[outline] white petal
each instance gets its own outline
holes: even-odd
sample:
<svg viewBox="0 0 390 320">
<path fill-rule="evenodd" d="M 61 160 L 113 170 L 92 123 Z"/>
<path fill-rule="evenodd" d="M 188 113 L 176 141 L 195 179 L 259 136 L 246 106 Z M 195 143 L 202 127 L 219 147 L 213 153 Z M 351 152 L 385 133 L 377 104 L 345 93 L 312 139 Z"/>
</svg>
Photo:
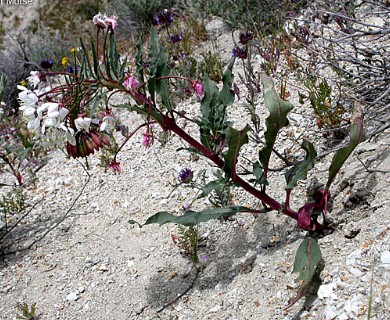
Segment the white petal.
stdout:
<svg viewBox="0 0 390 320">
<path fill-rule="evenodd" d="M 48 113 L 56 111 L 58 111 L 59 104 L 57 103 L 49 102 L 44 104 L 48 105 L 47 106 Z"/>
<path fill-rule="evenodd" d="M 100 131 L 105 131 L 108 125 L 107 122 L 102 122 L 102 124 L 100 126 Z"/>
<path fill-rule="evenodd" d="M 59 117 L 60 121 L 64 120 L 64 119 L 67 115 L 69 111 L 69 110 L 63 107 L 61 109 L 60 107 L 59 113 Z"/>
<path fill-rule="evenodd" d="M 55 118 L 46 118 L 45 121 L 45 126 L 50 127 L 56 125 L 57 122 Z"/>
<path fill-rule="evenodd" d="M 24 109 L 23 113 L 25 117 L 26 115 L 27 117 L 33 115 L 34 115 L 34 114 L 36 110 L 35 108 L 28 106 Z"/>
<path fill-rule="evenodd" d="M 46 111 L 47 111 L 47 103 L 43 104 L 37 108 L 37 113 L 39 117 L 42 117 L 42 113 Z"/>
<path fill-rule="evenodd" d="M 17 85 L 17 88 L 22 91 L 24 91 L 28 90 L 29 91 L 26 87 L 21 85 Z"/>
</svg>

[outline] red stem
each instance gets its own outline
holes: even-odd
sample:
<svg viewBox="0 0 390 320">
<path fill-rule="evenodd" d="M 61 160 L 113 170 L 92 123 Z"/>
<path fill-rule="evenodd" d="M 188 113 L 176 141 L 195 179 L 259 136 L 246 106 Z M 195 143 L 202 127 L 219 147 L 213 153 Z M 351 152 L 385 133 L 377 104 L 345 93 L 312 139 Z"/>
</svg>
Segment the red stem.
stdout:
<svg viewBox="0 0 390 320">
<path fill-rule="evenodd" d="M 164 115 L 164 125 L 167 129 L 172 131 L 195 148 L 205 156 L 215 163 L 219 168 L 223 169 L 224 165 L 225 165 L 224 161 L 215 154 L 189 135 L 179 127 L 177 125 L 172 119 Z M 281 203 L 273 199 L 263 192 L 255 188 L 249 184 L 237 175 L 235 173 L 232 177 L 233 182 L 237 183 L 246 191 L 262 201 L 274 210 L 279 211 L 283 213 L 296 220 L 298 220 L 298 213 L 291 209 L 283 207 Z"/>
</svg>

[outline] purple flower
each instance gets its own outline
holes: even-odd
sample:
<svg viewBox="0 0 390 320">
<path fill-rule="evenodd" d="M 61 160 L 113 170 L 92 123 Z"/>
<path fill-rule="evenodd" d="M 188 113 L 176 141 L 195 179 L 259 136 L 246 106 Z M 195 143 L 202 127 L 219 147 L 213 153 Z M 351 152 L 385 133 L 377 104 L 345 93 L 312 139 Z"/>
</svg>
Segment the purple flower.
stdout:
<svg viewBox="0 0 390 320">
<path fill-rule="evenodd" d="M 173 15 L 168 9 L 164 9 L 163 12 L 162 12 L 154 17 L 154 19 L 153 23 L 157 25 L 170 25 L 173 21 Z"/>
<path fill-rule="evenodd" d="M 182 37 L 178 34 L 176 34 L 171 36 L 170 37 L 169 42 L 176 43 L 182 41 Z"/>
<path fill-rule="evenodd" d="M 153 143 L 153 139 L 152 135 L 148 132 L 147 132 L 143 134 L 141 141 L 141 143 L 145 148 L 149 148 Z"/>
<path fill-rule="evenodd" d="M 249 32 L 244 32 L 246 33 L 240 33 L 239 36 L 239 43 L 242 43 L 240 44 L 246 45 L 249 41 L 253 39 L 253 34 Z"/>
<path fill-rule="evenodd" d="M 186 168 L 182 170 L 181 170 L 178 176 L 180 181 L 183 183 L 190 183 L 192 181 L 193 177 L 193 171 L 191 169 L 187 168 Z"/>
<path fill-rule="evenodd" d="M 107 165 L 107 168 L 111 169 L 112 171 L 113 169 L 114 174 L 121 174 L 121 170 L 120 163 L 115 160 L 117 159 L 114 159 L 111 163 Z"/>
<path fill-rule="evenodd" d="M 204 89 L 203 85 L 199 82 L 197 81 L 193 81 L 191 85 L 192 88 L 195 92 L 199 98 L 202 98 L 204 94 Z"/>
<path fill-rule="evenodd" d="M 74 68 L 72 66 L 68 66 L 67 68 L 67 72 L 70 73 L 74 73 Z"/>
<path fill-rule="evenodd" d="M 247 50 L 248 52 L 247 48 L 245 48 L 235 47 L 232 52 L 232 56 L 235 57 L 242 59 L 246 59 L 247 57 Z"/>
<path fill-rule="evenodd" d="M 133 91 L 134 91 L 138 88 L 140 84 L 134 76 L 128 76 L 125 80 L 123 84 L 126 90 Z"/>
<path fill-rule="evenodd" d="M 53 67 L 54 63 L 49 59 L 44 59 L 40 62 L 40 66 L 44 69 L 51 69 Z"/>
</svg>

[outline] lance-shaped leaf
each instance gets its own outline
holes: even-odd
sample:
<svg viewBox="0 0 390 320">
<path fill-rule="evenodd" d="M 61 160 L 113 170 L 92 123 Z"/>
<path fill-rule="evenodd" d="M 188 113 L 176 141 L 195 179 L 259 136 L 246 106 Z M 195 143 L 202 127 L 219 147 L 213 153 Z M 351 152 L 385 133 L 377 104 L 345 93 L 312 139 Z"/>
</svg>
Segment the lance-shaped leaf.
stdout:
<svg viewBox="0 0 390 320">
<path fill-rule="evenodd" d="M 291 307 L 294 304 L 305 294 L 315 273 L 318 266 L 322 259 L 321 251 L 315 239 L 310 237 L 305 239 L 300 245 L 297 251 L 295 258 L 294 264 L 293 273 L 299 273 L 298 277 L 295 281 L 299 283 L 298 291 L 296 296 L 290 299 L 287 308 Z"/>
<path fill-rule="evenodd" d="M 206 184 L 202 191 L 202 193 L 197 197 L 200 198 L 205 197 L 209 195 L 213 190 L 220 191 L 222 191 L 225 186 L 225 185 L 222 181 L 216 180 L 212 181 L 210 181 L 210 182 Z"/>
<path fill-rule="evenodd" d="M 223 105 L 227 106 L 231 105 L 234 101 L 235 98 L 235 94 L 232 88 L 234 77 L 232 71 L 234 63 L 234 59 L 228 66 L 225 71 L 223 77 L 223 86 L 219 94 L 219 100 Z"/>
<path fill-rule="evenodd" d="M 151 109 L 146 105 L 139 105 L 141 106 L 126 104 L 120 104 L 115 106 L 117 107 L 115 108 L 122 108 L 127 109 L 131 111 L 137 112 L 139 114 L 144 116 L 148 116 L 148 115 L 162 125 L 164 123 L 164 119 L 162 115 L 155 108 L 151 108 Z"/>
<path fill-rule="evenodd" d="M 350 129 L 350 140 L 348 145 L 338 150 L 333 157 L 329 170 L 329 176 L 325 190 L 329 189 L 329 188 L 333 181 L 335 177 L 344 163 L 348 158 L 359 143 L 363 142 L 366 138 L 364 131 L 363 124 L 363 114 L 361 108 L 356 105 L 355 104 L 355 108 Z"/>
<path fill-rule="evenodd" d="M 7 79 L 7 75 L 3 74 L 1 74 L 0 77 L 0 104 L 2 100 L 3 102 L 4 93 L 5 95 L 5 90 L 8 78 Z"/>
<path fill-rule="evenodd" d="M 262 185 L 268 185 L 268 181 L 265 178 L 263 169 L 261 165 L 258 161 L 257 161 L 253 163 L 253 174 L 255 177 L 255 179 L 249 179 L 249 182 L 254 183 L 255 186 L 259 184 Z"/>
<path fill-rule="evenodd" d="M 264 175 L 267 179 L 268 166 L 271 155 L 279 130 L 283 127 L 287 126 L 289 123 L 287 116 L 288 112 L 289 112 L 293 109 L 293 105 L 291 103 L 287 102 L 280 98 L 275 89 L 272 79 L 268 77 L 265 73 L 262 73 L 262 81 L 264 89 L 264 98 L 265 104 L 270 113 L 266 120 L 265 145 L 259 152 L 259 158 L 262 165 L 264 169 Z"/>
<path fill-rule="evenodd" d="M 179 216 L 173 215 L 165 211 L 159 212 L 155 214 L 148 218 L 144 225 L 152 224 L 156 223 L 160 225 L 160 226 L 167 223 L 173 223 L 180 224 L 186 226 L 195 226 L 201 222 L 205 222 L 209 220 L 216 219 L 227 216 L 232 216 L 239 212 L 251 212 L 255 210 L 246 207 L 240 206 L 232 206 L 230 207 L 209 209 L 197 212 L 195 211 L 186 211 L 184 215 Z M 137 224 L 140 226 L 144 226 L 133 220 L 129 220 L 128 223 L 133 224 Z"/>
<path fill-rule="evenodd" d="M 204 120 L 208 119 L 211 112 L 211 109 L 217 106 L 218 104 L 218 89 L 215 83 L 211 80 L 209 78 L 207 74 L 205 74 L 203 85 L 204 87 L 204 97 L 202 100 L 201 105 L 201 109 L 202 115 Z"/>
<path fill-rule="evenodd" d="M 228 150 L 224 155 L 225 165 L 223 169 L 227 175 L 227 176 L 231 177 L 236 175 L 236 168 L 237 160 L 239 153 L 241 147 L 248 142 L 248 137 L 247 133 L 250 129 L 249 124 L 245 128 L 239 131 L 229 126 L 226 131 L 226 138 L 227 142 Z"/>
<path fill-rule="evenodd" d="M 313 144 L 309 140 L 304 139 L 301 145 L 302 149 L 306 150 L 306 155 L 305 160 L 298 165 L 292 168 L 286 172 L 285 176 L 287 184 L 285 190 L 290 190 L 297 186 L 298 181 L 307 179 L 307 173 L 313 168 L 315 163 L 315 159 L 317 155 Z"/>
</svg>

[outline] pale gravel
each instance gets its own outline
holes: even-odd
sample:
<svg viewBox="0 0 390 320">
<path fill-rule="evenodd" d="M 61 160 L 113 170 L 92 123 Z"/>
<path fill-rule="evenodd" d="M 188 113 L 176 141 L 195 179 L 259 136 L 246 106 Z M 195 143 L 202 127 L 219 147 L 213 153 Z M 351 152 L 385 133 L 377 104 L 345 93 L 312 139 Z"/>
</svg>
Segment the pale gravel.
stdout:
<svg viewBox="0 0 390 320">
<path fill-rule="evenodd" d="M 173 188 L 169 183 L 183 167 L 189 167 L 198 172 L 209 167 L 205 160 L 194 161 L 187 151 L 174 152 L 183 144 L 175 137 L 171 137 L 164 148 L 157 142 L 152 149 L 145 149 L 140 143 L 141 133 L 133 138 L 118 157 L 123 170 L 122 175 L 115 175 L 100 168 L 96 158 L 90 158 L 90 180 L 81 196 L 62 223 L 29 250 L 7 256 L 0 266 L 0 313 L 2 319 L 14 319 L 17 313 L 15 306 L 17 302 L 36 303 L 40 319 L 236 319 L 367 319 L 367 308 L 372 294 L 372 319 L 389 320 L 390 295 L 389 288 L 390 271 L 383 261 L 390 250 L 389 187 L 390 181 L 389 132 L 384 132 L 376 141 L 363 143 L 356 151 L 338 177 L 331 191 L 335 196 L 334 209 L 330 216 L 338 224 L 335 232 L 319 241 L 325 262 L 321 277 L 323 281 L 319 289 L 319 298 L 312 294 L 286 311 L 287 301 L 294 293 L 296 275 L 291 274 L 295 252 L 305 233 L 299 230 L 293 221 L 275 213 L 255 217 L 249 214 L 241 214 L 232 222 L 211 221 L 200 226 L 200 233 L 207 235 L 205 243 L 200 249 L 200 256 L 207 256 L 208 260 L 190 291 L 176 302 L 160 313 L 156 312 L 190 286 L 194 276 L 190 260 L 172 243 L 171 234 L 177 234 L 177 227 L 173 225 L 139 227 L 126 223 L 131 218 L 143 223 L 152 213 L 163 210 L 179 213 L 180 208 L 192 200 L 194 194 L 190 189 L 179 188 L 170 195 Z M 56 151 L 47 166 L 40 172 L 37 188 L 31 191 L 31 203 L 43 199 L 25 220 L 13 237 L 10 250 L 22 248 L 41 236 L 47 228 L 62 219 L 87 179 L 87 175 L 79 163 Z M 301 153 L 291 137 L 300 137 L 298 128 L 317 142 L 323 142 L 321 136 L 313 137 L 316 132 L 308 108 L 296 104 L 298 120 L 291 119 L 291 127 L 280 147 L 293 147 L 298 157 Z M 284 176 L 278 173 L 272 176 L 271 194 L 282 202 L 284 191 Z M 316 165 L 308 180 L 317 175 L 324 182 L 329 156 Z M 255 205 L 257 200 L 238 191 L 235 196 L 236 204 Z M 302 183 L 294 194 L 299 198 L 292 203 L 297 209 L 304 199 L 306 183 Z M 131 130 L 141 121 L 136 115 L 121 114 Z M 241 118 L 238 127 L 243 126 L 247 119 L 240 110 L 232 108 L 232 117 Z M 259 147 L 250 143 L 246 148 L 245 156 L 254 157 Z M 184 110 L 195 111 L 199 104 L 193 99 L 182 106 Z M 367 173 L 356 155 L 365 163 L 375 172 Z M 208 202 L 200 201 L 195 204 L 195 209 L 205 208 Z M 228 37 L 221 33 L 217 38 L 225 45 Z M 263 121 L 266 113 L 262 108 L 261 112 Z M 211 169 L 207 175 L 212 179 Z"/>
</svg>

